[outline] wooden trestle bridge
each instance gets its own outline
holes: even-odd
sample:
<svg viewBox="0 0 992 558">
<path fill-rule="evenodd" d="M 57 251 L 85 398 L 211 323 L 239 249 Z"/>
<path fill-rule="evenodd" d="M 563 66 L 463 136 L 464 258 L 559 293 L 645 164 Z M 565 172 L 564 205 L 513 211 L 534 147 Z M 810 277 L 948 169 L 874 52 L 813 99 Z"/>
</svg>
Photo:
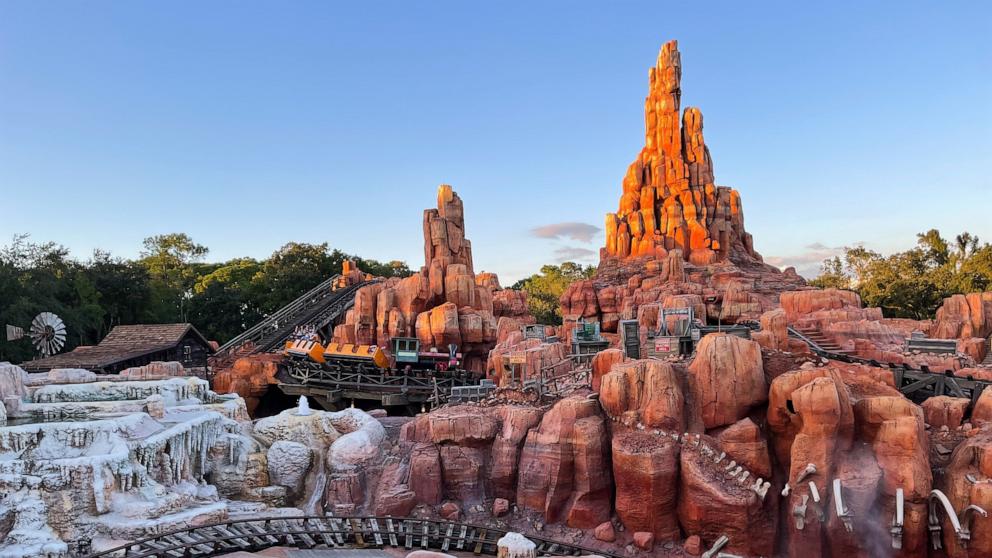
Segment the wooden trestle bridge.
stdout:
<svg viewBox="0 0 992 558">
<path fill-rule="evenodd" d="M 471 552 L 477 555 L 497 555 L 497 543 L 508 531 L 491 527 L 429 519 L 378 517 L 291 516 L 234 520 L 167 532 L 89 555 L 90 558 L 187 558 L 216 556 L 239 551 L 254 552 L 277 546 L 305 549 L 370 549 L 387 548 Z M 537 546 L 537 554 L 545 556 L 577 556 L 594 554 L 608 558 L 622 558 L 617 555 L 564 542 L 527 535 Z"/>
<path fill-rule="evenodd" d="M 881 363 L 875 360 L 862 358 L 843 353 L 826 350 L 815 341 L 796 329 L 788 327 L 789 335 L 805 342 L 814 354 L 829 359 L 849 363 L 862 364 L 892 371 L 895 387 L 909 398 L 919 403 L 928 398 L 936 396 L 946 396 L 970 399 L 972 408 L 984 390 L 992 385 L 992 381 L 978 379 L 971 376 L 962 377 L 956 376 L 950 370 L 941 372 L 931 370 L 925 364 L 917 368 L 911 368 L 905 364 L 889 363 Z"/>
</svg>

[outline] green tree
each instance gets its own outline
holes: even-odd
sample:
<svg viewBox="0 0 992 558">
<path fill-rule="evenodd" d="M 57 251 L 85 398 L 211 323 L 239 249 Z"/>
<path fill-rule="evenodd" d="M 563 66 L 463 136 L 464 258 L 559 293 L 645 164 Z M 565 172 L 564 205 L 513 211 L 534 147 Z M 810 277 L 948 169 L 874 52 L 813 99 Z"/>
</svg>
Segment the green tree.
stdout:
<svg viewBox="0 0 992 558">
<path fill-rule="evenodd" d="M 565 262 L 560 265 L 546 265 L 541 268 L 540 272 L 517 282 L 511 288 L 528 292 L 528 306 L 531 313 L 541 324 L 558 325 L 562 323 L 559 300 L 561 296 L 572 282 L 591 277 L 595 271 L 594 266 L 583 266 L 574 262 Z"/>
<path fill-rule="evenodd" d="M 262 264 L 252 258 L 230 260 L 208 273 L 199 276 L 193 288 L 193 294 L 189 302 L 189 318 L 205 336 L 223 343 L 242 332 L 262 319 L 263 315 L 258 303 L 264 297 L 263 286 L 260 281 Z"/>
<path fill-rule="evenodd" d="M 886 316 L 920 319 L 932 318 L 943 299 L 953 294 L 982 291 L 992 287 L 992 247 L 968 232 L 957 235 L 952 244 L 945 240 L 937 229 L 932 229 L 917 235 L 917 247 L 884 257 L 876 252 L 860 247 L 846 248 L 843 258 L 835 258 L 825 261 L 821 275 L 810 282 L 815 286 L 826 287 L 855 288 L 866 305 L 881 307 Z"/>
<path fill-rule="evenodd" d="M 147 320 L 153 323 L 188 321 L 188 302 L 192 295 L 192 290 L 197 278 L 196 263 L 202 260 L 209 251 L 206 247 L 196 243 L 186 233 L 172 233 L 145 238 L 143 244 L 144 248 L 141 252 L 141 262 L 149 272 L 152 303 L 145 316 Z"/>
<path fill-rule="evenodd" d="M 849 289 L 851 280 L 844 268 L 844 263 L 838 255 L 824 260 L 821 266 L 821 272 L 819 276 L 809 282 L 813 286 L 824 289 L 828 288 Z"/>
</svg>

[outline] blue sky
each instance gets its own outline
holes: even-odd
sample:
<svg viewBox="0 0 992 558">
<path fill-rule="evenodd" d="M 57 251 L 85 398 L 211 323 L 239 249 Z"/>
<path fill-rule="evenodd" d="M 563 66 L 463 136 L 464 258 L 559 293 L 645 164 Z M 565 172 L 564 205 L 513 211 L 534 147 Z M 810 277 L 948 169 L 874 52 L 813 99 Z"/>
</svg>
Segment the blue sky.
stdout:
<svg viewBox="0 0 992 558">
<path fill-rule="evenodd" d="M 616 209 L 623 174 L 643 143 L 643 105 L 649 69 L 663 41 L 678 38 L 683 62 L 683 105 L 701 107 L 718 183 L 741 190 L 747 227 L 769 262 L 803 264 L 808 271 L 838 247 L 860 242 L 883 252 L 908 248 L 919 231 L 936 226 L 949 237 L 965 229 L 991 241 L 992 180 L 987 172 L 992 150 L 992 3 L 856 2 L 797 8 L 800 3 L 576 2 L 60 2 L 0 0 L 0 242 L 25 231 L 38 241 L 58 240 L 84 258 L 96 247 L 133 257 L 145 236 L 181 230 L 211 248 L 210 259 L 267 255 L 287 241 L 322 242 L 369 257 L 422 265 L 421 210 L 434 204 L 436 185 L 450 182 L 463 198 L 478 270 L 497 271 L 506 283 L 536 271 L 541 264 L 598 251 L 603 232 L 579 226 L 577 238 L 545 238 L 533 230 L 562 222 L 602 226 L 603 214 Z"/>
</svg>

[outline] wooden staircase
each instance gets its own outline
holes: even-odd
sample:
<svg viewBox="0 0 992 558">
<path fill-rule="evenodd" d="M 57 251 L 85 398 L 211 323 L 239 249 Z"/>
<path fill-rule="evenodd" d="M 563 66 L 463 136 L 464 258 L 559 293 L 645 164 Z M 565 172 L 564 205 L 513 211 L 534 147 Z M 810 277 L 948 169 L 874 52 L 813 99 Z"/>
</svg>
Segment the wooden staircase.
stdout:
<svg viewBox="0 0 992 558">
<path fill-rule="evenodd" d="M 828 352 L 841 354 L 850 355 L 851 351 L 843 349 L 835 342 L 826 337 L 819 329 L 813 326 L 803 326 L 794 328 L 815 344 L 821 349 Z"/>
<path fill-rule="evenodd" d="M 983 366 L 992 366 L 992 346 L 989 345 L 992 344 L 992 338 L 986 340 L 986 347 L 987 353 L 984 359 L 981 364 Z"/>
</svg>

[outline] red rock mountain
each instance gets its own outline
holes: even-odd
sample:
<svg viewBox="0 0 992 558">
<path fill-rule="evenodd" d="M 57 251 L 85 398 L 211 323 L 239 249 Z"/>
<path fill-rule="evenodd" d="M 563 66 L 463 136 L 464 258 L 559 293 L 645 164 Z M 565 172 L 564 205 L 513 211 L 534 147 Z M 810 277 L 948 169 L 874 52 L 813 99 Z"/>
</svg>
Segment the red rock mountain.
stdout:
<svg viewBox="0 0 992 558">
<path fill-rule="evenodd" d="M 470 241 L 465 237 L 464 207 L 460 198 L 448 184 L 438 188 L 437 208 L 424 210 L 423 223 L 425 266 L 406 279 L 392 278 L 362 287 L 356 294 L 355 305 L 347 314 L 345 322 L 335 327 L 333 341 L 341 343 L 355 343 L 390 348 L 392 337 L 418 337 L 423 346 L 444 349 L 450 344 L 458 345 L 465 358 L 465 365 L 471 370 L 482 371 L 489 352 L 497 342 L 497 320 L 501 317 L 515 318 L 523 322 L 533 322 L 527 310 L 526 293 L 500 289 L 498 278 L 492 273 L 475 274 Z"/>
<path fill-rule="evenodd" d="M 762 259 L 753 249 L 751 236 L 745 231 L 739 192 L 728 187 L 715 185 L 712 159 L 703 137 L 703 118 L 699 108 L 689 107 L 680 115 L 681 89 L 681 60 L 676 41 L 670 41 L 662 47 L 656 66 L 649 70 L 649 91 L 645 104 L 645 146 L 625 174 L 618 212 L 606 215 L 606 256 L 628 257 L 651 256 L 662 258 L 671 250 L 680 249 L 685 259 L 700 266 L 727 259 L 750 261 Z"/>
<path fill-rule="evenodd" d="M 606 214 L 606 245 L 600 252 L 600 265 L 593 279 L 573 283 L 560 299 L 562 314 L 567 320 L 582 318 L 599 321 L 604 332 L 615 332 L 619 319 L 638 319 L 644 327 L 655 327 L 659 308 L 692 307 L 699 318 L 726 323 L 759 318 L 762 313 L 777 307 L 780 292 L 804 288 L 806 282 L 790 268 L 783 272 L 763 262 L 744 227 L 741 196 L 735 189 L 715 185 L 712 159 L 703 138 L 701 111 L 690 107 L 681 112 L 681 61 L 675 40 L 663 45 L 656 66 L 649 70 L 649 92 L 645 103 L 646 143 L 624 176 L 618 212 Z"/>
</svg>

